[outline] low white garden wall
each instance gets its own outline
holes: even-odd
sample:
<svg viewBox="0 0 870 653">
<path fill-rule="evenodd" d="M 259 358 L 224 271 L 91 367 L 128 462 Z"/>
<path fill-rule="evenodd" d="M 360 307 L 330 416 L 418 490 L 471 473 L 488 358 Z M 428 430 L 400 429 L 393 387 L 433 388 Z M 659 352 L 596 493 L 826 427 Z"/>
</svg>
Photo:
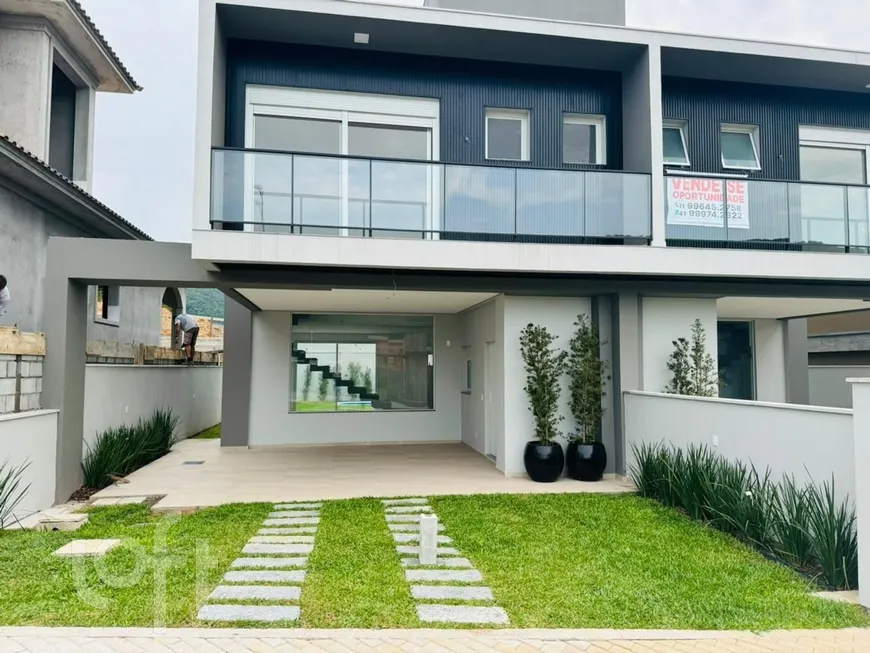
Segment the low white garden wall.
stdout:
<svg viewBox="0 0 870 653">
<path fill-rule="evenodd" d="M 223 367 L 143 366 L 108 365 L 87 365 L 86 372 L 83 434 L 86 445 L 93 442 L 97 434 L 109 428 L 133 423 L 151 416 L 155 410 L 169 408 L 180 418 L 179 432 L 182 437 L 189 437 L 221 422 L 221 408 Z"/>
<path fill-rule="evenodd" d="M 626 457 L 629 465 L 633 464 L 632 444 L 639 446 L 644 443 L 664 442 L 683 448 L 691 444 L 705 445 L 727 458 L 753 464 L 760 472 L 768 466 L 776 477 L 789 473 L 799 480 L 807 480 L 808 476 L 818 483 L 835 476 L 837 495 L 855 497 L 855 472 L 852 411 L 847 409 L 710 398 L 689 397 L 647 392 L 626 392 L 623 397 L 625 412 Z"/>
<path fill-rule="evenodd" d="M 22 478 L 21 488 L 31 485 L 23 500 L 14 513 L 15 518 L 21 519 L 33 513 L 50 507 L 54 504 L 55 492 L 58 410 L 40 410 L 30 412 L 0 415 L 0 462 L 8 460 L 11 466 L 16 467 L 25 463 L 30 463 Z"/>
</svg>

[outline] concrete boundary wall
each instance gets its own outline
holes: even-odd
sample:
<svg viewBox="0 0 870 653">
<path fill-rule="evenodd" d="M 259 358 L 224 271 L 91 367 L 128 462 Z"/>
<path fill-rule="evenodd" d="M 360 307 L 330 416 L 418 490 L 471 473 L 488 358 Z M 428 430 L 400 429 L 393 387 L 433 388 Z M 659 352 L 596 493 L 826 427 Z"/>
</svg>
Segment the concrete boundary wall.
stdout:
<svg viewBox="0 0 870 653">
<path fill-rule="evenodd" d="M 761 471 L 768 466 L 776 477 L 789 473 L 801 482 L 811 478 L 818 484 L 835 476 L 837 495 L 855 497 L 855 474 L 852 410 L 713 398 L 691 397 L 645 392 L 624 392 L 623 397 L 625 412 L 627 457 L 630 465 L 634 463 L 632 445 L 661 442 L 684 448 L 690 445 L 705 445 L 727 458 L 753 464 Z"/>
<path fill-rule="evenodd" d="M 19 519 L 54 505 L 55 501 L 58 414 L 58 410 L 42 410 L 0 416 L 0 463 L 7 461 L 13 468 L 29 462 L 29 466 L 22 477 L 22 488 L 30 485 L 29 490 L 13 516 Z"/>
<path fill-rule="evenodd" d="M 182 437 L 192 436 L 220 422 L 223 367 L 132 366 L 118 365 L 87 365 L 85 377 L 84 436 L 85 450 L 95 439 L 97 434 L 109 428 L 133 423 L 151 416 L 156 409 L 169 408 L 180 418 L 179 432 Z"/>
</svg>

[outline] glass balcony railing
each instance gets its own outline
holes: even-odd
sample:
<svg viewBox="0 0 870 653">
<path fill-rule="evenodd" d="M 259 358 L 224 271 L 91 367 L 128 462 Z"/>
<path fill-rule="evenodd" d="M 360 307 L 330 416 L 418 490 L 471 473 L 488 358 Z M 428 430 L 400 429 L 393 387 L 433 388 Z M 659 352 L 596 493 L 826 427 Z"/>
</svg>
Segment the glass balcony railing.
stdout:
<svg viewBox="0 0 870 653">
<path fill-rule="evenodd" d="M 762 249 L 793 251 L 840 251 L 870 253 L 870 236 L 867 231 L 870 220 L 870 187 L 801 182 L 786 182 L 746 179 L 670 176 L 665 178 L 666 234 L 668 245 L 694 247 Z"/>
<path fill-rule="evenodd" d="M 649 242 L 651 231 L 650 176 L 642 174 L 591 170 L 558 170 L 448 164 L 244 150 L 217 149 L 213 151 L 211 224 L 213 229 L 278 233 L 421 239 L 561 243 Z"/>
</svg>

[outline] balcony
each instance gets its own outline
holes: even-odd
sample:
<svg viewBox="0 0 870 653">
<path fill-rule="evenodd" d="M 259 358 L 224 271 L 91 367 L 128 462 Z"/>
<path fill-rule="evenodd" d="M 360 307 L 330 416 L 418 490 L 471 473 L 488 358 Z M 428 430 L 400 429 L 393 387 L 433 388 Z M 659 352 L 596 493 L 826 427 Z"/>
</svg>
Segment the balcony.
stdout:
<svg viewBox="0 0 870 653">
<path fill-rule="evenodd" d="M 212 157 L 211 229 L 271 233 L 379 238 L 580 244 L 648 244 L 651 237 L 650 175 L 599 170 L 560 170 L 524 167 L 460 165 L 429 162 L 346 157 L 253 150 L 215 149 Z"/>
<path fill-rule="evenodd" d="M 870 236 L 867 231 L 870 220 L 870 187 L 803 182 L 788 182 L 747 179 L 675 176 L 665 178 L 666 237 L 668 246 L 799 251 L 825 251 L 859 253 L 870 253 Z"/>
</svg>

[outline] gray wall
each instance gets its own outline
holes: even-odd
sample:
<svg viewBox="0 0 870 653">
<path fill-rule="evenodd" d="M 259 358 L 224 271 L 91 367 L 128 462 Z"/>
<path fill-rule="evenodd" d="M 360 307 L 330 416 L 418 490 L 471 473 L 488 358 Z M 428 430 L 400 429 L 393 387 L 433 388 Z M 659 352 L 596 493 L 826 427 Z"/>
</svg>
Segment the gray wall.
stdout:
<svg viewBox="0 0 870 653">
<path fill-rule="evenodd" d="M 47 241 L 50 236 L 83 237 L 93 236 L 22 196 L 0 185 L 0 273 L 8 278 L 11 301 L 8 312 L 0 319 L 0 325 L 17 325 L 22 331 L 43 332 L 45 328 L 43 319 L 44 289 Z M 160 344 L 162 288 L 121 288 L 121 326 L 111 326 L 95 323 L 95 292 L 92 287 L 89 291 L 88 322 L 88 340 L 135 342 L 156 345 Z"/>
<path fill-rule="evenodd" d="M 809 401 L 811 405 L 847 408 L 853 408 L 851 384 L 846 383 L 846 379 L 853 378 L 870 378 L 870 366 L 814 366 L 809 368 Z"/>
<path fill-rule="evenodd" d="M 625 25 L 626 17 L 626 0 L 426 0 L 425 6 L 510 15 L 514 15 L 580 22 L 598 23 L 618 25 Z"/>
<path fill-rule="evenodd" d="M 160 287 L 156 288 L 120 287 L 120 320 L 117 326 L 96 321 L 96 288 L 90 287 L 88 293 L 88 341 L 97 341 L 135 343 L 143 343 L 149 345 L 160 345 L 161 340 L 162 300 L 165 288 Z"/>
<path fill-rule="evenodd" d="M 48 149 L 47 144 L 50 103 L 50 77 L 52 61 L 51 39 L 46 31 L 8 28 L 0 28 L 0 117 L 0 131 L 43 160 L 47 159 Z"/>
</svg>

